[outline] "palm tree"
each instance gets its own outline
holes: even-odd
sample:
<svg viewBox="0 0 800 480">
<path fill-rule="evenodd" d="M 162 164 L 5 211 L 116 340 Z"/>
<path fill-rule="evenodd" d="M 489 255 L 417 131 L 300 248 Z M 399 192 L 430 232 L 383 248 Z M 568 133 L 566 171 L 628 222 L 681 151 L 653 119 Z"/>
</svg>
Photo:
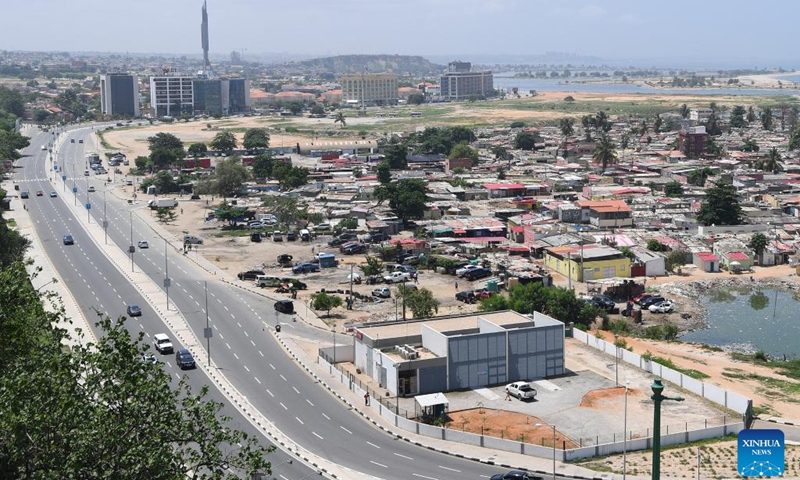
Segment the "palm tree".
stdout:
<svg viewBox="0 0 800 480">
<path fill-rule="evenodd" d="M 779 172 L 783 169 L 780 163 L 782 159 L 780 154 L 774 146 L 770 151 L 768 157 L 760 163 L 760 169 L 764 171 L 768 171 L 774 174 Z"/>
<path fill-rule="evenodd" d="M 762 107 L 761 117 L 762 127 L 766 130 L 772 130 L 773 124 L 773 119 L 771 107 Z"/>
<path fill-rule="evenodd" d="M 334 123 L 334 124 L 339 123 L 341 127 L 342 128 L 346 127 L 346 119 L 343 113 L 342 112 L 338 112 L 335 118 Z"/>
<path fill-rule="evenodd" d="M 594 153 L 594 160 L 600 162 L 602 165 L 602 171 L 604 172 L 609 164 L 615 163 L 617 158 L 616 150 L 616 145 L 614 144 L 609 136 L 604 134 L 600 138 Z"/>
<path fill-rule="evenodd" d="M 680 109 L 680 113 L 681 117 L 685 119 L 689 117 L 690 111 L 689 107 L 685 103 L 681 105 Z"/>
<path fill-rule="evenodd" d="M 559 122 L 559 128 L 563 136 L 567 137 L 574 134 L 574 120 L 571 118 L 562 118 Z"/>
</svg>

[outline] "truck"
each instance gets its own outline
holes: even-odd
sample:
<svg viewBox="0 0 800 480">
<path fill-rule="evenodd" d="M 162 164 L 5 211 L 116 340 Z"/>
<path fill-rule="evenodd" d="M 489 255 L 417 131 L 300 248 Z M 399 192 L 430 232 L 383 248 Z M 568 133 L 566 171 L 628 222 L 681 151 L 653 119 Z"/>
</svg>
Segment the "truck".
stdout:
<svg viewBox="0 0 800 480">
<path fill-rule="evenodd" d="M 156 199 L 153 199 L 148 202 L 148 207 L 152 209 L 167 208 L 174 208 L 178 205 L 178 201 L 174 198 L 160 198 Z"/>
</svg>

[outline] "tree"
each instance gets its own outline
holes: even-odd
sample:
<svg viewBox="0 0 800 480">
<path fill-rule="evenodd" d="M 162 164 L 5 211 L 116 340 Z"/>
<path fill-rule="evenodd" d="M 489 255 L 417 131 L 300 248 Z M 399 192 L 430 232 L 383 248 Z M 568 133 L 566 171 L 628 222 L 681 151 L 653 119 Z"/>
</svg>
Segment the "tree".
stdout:
<svg viewBox="0 0 800 480">
<path fill-rule="evenodd" d="M 270 136 L 268 132 L 265 128 L 250 128 L 245 131 L 242 144 L 245 150 L 258 150 L 269 148 Z"/>
<path fill-rule="evenodd" d="M 300 115 L 302 112 L 304 108 L 302 103 L 298 102 L 291 102 L 288 106 L 289 111 L 294 115 Z"/>
<path fill-rule="evenodd" d="M 181 159 L 178 155 L 178 151 L 173 149 L 166 150 L 160 149 L 152 152 L 149 159 L 149 166 L 156 171 L 167 169 L 176 164 Z"/>
<path fill-rule="evenodd" d="M 757 232 L 752 235 L 750 240 L 747 246 L 754 251 L 759 261 L 760 266 L 763 262 L 763 254 L 768 244 L 768 239 L 763 233 Z"/>
<path fill-rule="evenodd" d="M 335 124 L 339 123 L 341 128 L 345 128 L 347 124 L 346 119 L 343 112 L 337 112 L 336 116 L 334 120 L 334 124 Z"/>
<path fill-rule="evenodd" d="M 766 172 L 770 172 L 774 174 L 779 172 L 783 170 L 781 163 L 782 158 L 780 154 L 775 147 L 773 147 L 766 158 L 757 164 L 757 168 L 761 170 Z"/>
<path fill-rule="evenodd" d="M 542 141 L 535 133 L 531 132 L 521 132 L 516 135 L 514 142 L 514 148 L 524 150 L 534 150 L 536 143 Z"/>
<path fill-rule="evenodd" d="M 330 318 L 330 311 L 335 308 L 342 306 L 343 302 L 341 297 L 334 295 L 329 295 L 323 291 L 313 296 L 312 307 L 316 310 L 323 310 L 327 312 L 326 316 Z"/>
<path fill-rule="evenodd" d="M 744 107 L 740 105 L 735 105 L 731 112 L 730 126 L 734 128 L 744 128 L 747 124 L 745 117 L 746 111 Z"/>
<path fill-rule="evenodd" d="M 570 118 L 563 118 L 559 120 L 559 128 L 563 136 L 566 137 L 572 136 L 574 133 L 574 119 Z"/>
<path fill-rule="evenodd" d="M 451 150 L 448 158 L 453 159 L 468 159 L 472 162 L 472 166 L 477 165 L 478 161 L 478 152 L 470 147 L 466 143 L 462 142 L 453 146 Z"/>
<path fill-rule="evenodd" d="M 663 121 L 661 117 L 657 113 L 653 126 L 653 130 L 656 134 L 661 132 L 662 123 Z"/>
<path fill-rule="evenodd" d="M 252 166 L 252 173 L 254 178 L 259 179 L 267 179 L 272 176 L 273 168 L 275 161 L 271 154 L 266 153 L 255 156 Z"/>
<path fill-rule="evenodd" d="M 367 254 L 365 257 L 366 265 L 362 264 L 358 266 L 362 271 L 365 276 L 374 276 L 381 275 L 384 271 L 384 264 L 377 257 Z"/>
<path fill-rule="evenodd" d="M 152 179 L 152 183 L 150 183 L 156 187 L 158 193 L 165 194 L 179 191 L 180 188 L 173 175 L 170 171 L 159 171 Z"/>
<path fill-rule="evenodd" d="M 800 124 L 794 128 L 791 134 L 788 146 L 789 150 L 800 149 Z"/>
<path fill-rule="evenodd" d="M 683 119 L 687 119 L 689 117 L 690 113 L 690 109 L 685 103 L 681 105 L 680 110 L 680 114 Z"/>
<path fill-rule="evenodd" d="M 526 123 L 522 121 L 515 121 L 511 123 L 510 126 L 511 129 L 524 128 L 526 127 Z"/>
<path fill-rule="evenodd" d="M 602 167 L 602 172 L 606 170 L 607 166 L 616 163 L 617 155 L 615 150 L 616 146 L 612 141 L 609 136 L 604 134 L 600 138 L 594 153 L 594 160 L 601 163 Z"/>
<path fill-rule="evenodd" d="M 736 225 L 740 224 L 742 212 L 736 194 L 736 190 L 734 185 L 717 182 L 714 187 L 707 189 L 705 199 L 697 215 L 697 219 L 699 223 L 706 226 L 711 225 Z"/>
<path fill-rule="evenodd" d="M 206 154 L 208 150 L 207 146 L 203 143 L 194 143 L 189 146 L 188 150 L 188 154 L 195 157 L 202 156 Z"/>
<path fill-rule="evenodd" d="M 772 111 L 771 107 L 761 107 L 761 119 L 762 127 L 766 130 L 773 130 L 773 118 Z"/>
<path fill-rule="evenodd" d="M 388 162 L 383 161 L 378 164 L 377 169 L 377 177 L 378 181 L 382 184 L 387 184 L 391 182 L 392 178 L 391 170 Z"/>
<path fill-rule="evenodd" d="M 669 197 L 678 197 L 683 195 L 683 185 L 677 181 L 673 181 L 665 184 L 665 195 Z"/>
<path fill-rule="evenodd" d="M 574 97 L 570 95 L 571 96 L 566 96 L 563 100 L 563 101 L 570 103 L 576 102 L 575 101 Z"/>
<path fill-rule="evenodd" d="M 506 147 L 502 146 L 493 146 L 490 150 L 493 155 L 494 155 L 495 159 L 500 159 L 505 158 L 508 154 L 508 150 Z"/>
<path fill-rule="evenodd" d="M 694 170 L 687 175 L 687 180 L 689 184 L 697 186 L 704 187 L 707 179 L 709 176 L 713 175 L 713 170 L 709 167 L 705 167 L 703 168 Z"/>
<path fill-rule="evenodd" d="M 161 132 L 147 138 L 149 149 L 152 152 L 158 150 L 179 150 L 183 153 L 183 142 L 173 134 Z"/>
<path fill-rule="evenodd" d="M 243 184 L 249 177 L 249 173 L 246 167 L 242 164 L 241 159 L 237 156 L 232 156 L 217 163 L 214 175 L 214 189 L 217 194 L 225 197 L 229 196 L 233 196 L 241 192 Z"/>
<path fill-rule="evenodd" d="M 749 303 L 752 309 L 757 311 L 766 308 L 769 304 L 769 297 L 760 290 L 758 290 L 752 294 L 749 299 Z"/>
<path fill-rule="evenodd" d="M 286 190 L 296 188 L 306 184 L 308 181 L 308 176 L 309 172 L 306 168 L 293 166 L 291 164 L 283 162 L 276 162 L 273 166 L 273 170 L 272 175 L 279 183 L 281 189 Z"/>
<path fill-rule="evenodd" d="M 426 209 L 427 193 L 427 184 L 421 179 L 407 179 L 378 186 L 375 190 L 376 197 L 380 203 L 388 200 L 390 206 L 395 213 L 405 222 L 410 219 L 416 218 L 420 218 Z"/>
<path fill-rule="evenodd" d="M 165 208 L 157 208 L 155 212 L 156 217 L 158 222 L 163 223 L 168 223 L 173 221 L 176 219 L 176 215 L 173 209 L 164 207 Z"/>
<path fill-rule="evenodd" d="M 232 226 L 236 225 L 238 219 L 243 218 L 248 211 L 247 207 L 234 206 L 226 201 L 222 201 L 217 206 L 215 210 L 215 215 L 219 220 L 226 221 Z"/>
<path fill-rule="evenodd" d="M 722 132 L 717 115 L 713 112 L 708 118 L 706 124 L 706 128 L 707 132 L 710 136 L 714 136 L 721 135 Z"/>
<path fill-rule="evenodd" d="M 747 114 L 746 119 L 748 123 L 752 123 L 758 119 L 756 118 L 758 118 L 752 105 L 750 105 L 747 110 Z"/>
<path fill-rule="evenodd" d="M 647 247 L 646 245 L 647 250 L 657 252 L 661 252 L 666 250 L 666 246 L 656 239 L 650 239 L 647 243 Z"/>
<path fill-rule="evenodd" d="M 418 289 L 408 288 L 401 284 L 397 289 L 397 297 L 403 299 L 404 306 L 411 310 L 413 318 L 417 319 L 424 318 L 429 318 L 438 313 L 438 309 L 440 302 L 435 298 L 430 290 L 426 288 Z"/>
<path fill-rule="evenodd" d="M 22 261 L 24 255 L 31 243 L 28 237 L 19 234 L 17 230 L 9 228 L 7 220 L 2 216 L 2 210 L 0 210 L 0 269 L 4 269 L 18 261 Z M 5 190 L 0 189 L 0 204 L 2 204 L 7 194 Z M 11 318 L 6 316 L 8 312 L 0 309 L 4 318 Z"/>
<path fill-rule="evenodd" d="M 34 119 L 38 122 L 44 122 L 49 118 L 51 114 L 48 110 L 42 109 L 37 109 L 34 115 Z"/>
<path fill-rule="evenodd" d="M 751 139 L 746 139 L 742 146 L 740 147 L 741 151 L 746 152 L 758 152 L 760 148 L 756 141 L 754 139 L 750 138 Z"/>
<path fill-rule="evenodd" d="M 346 230 L 355 230 L 358 226 L 358 222 L 356 218 L 352 217 L 348 217 L 343 219 L 336 225 L 336 229 L 341 231 Z"/>
<path fill-rule="evenodd" d="M 316 116 L 322 116 L 325 114 L 325 110 L 323 106 L 319 105 L 314 105 L 311 109 L 310 114 Z"/>
<path fill-rule="evenodd" d="M 385 158 L 392 170 L 403 170 L 407 169 L 407 159 L 408 149 L 406 145 L 401 143 L 402 144 L 392 144 L 387 146 L 384 151 Z"/>
<path fill-rule="evenodd" d="M 235 135 L 231 132 L 227 131 L 219 131 L 214 137 L 210 143 L 211 148 L 217 151 L 228 152 L 236 148 L 237 142 Z"/>
</svg>

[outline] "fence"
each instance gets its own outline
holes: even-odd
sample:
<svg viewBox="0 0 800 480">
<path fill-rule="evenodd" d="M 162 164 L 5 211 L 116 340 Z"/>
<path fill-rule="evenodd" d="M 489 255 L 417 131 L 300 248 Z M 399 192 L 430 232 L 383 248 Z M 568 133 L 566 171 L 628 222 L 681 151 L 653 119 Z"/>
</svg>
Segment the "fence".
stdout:
<svg viewBox="0 0 800 480">
<path fill-rule="evenodd" d="M 379 401 L 371 403 L 370 407 L 377 411 L 382 417 L 397 427 L 416 434 L 433 438 L 545 458 L 552 458 L 554 454 L 559 461 L 573 460 L 621 452 L 625 449 L 632 451 L 652 448 L 651 432 L 647 430 L 644 437 L 637 437 L 641 432 L 627 431 L 624 439 L 621 433 L 610 438 L 606 435 L 594 437 L 595 443 L 590 445 L 587 439 L 581 439 L 579 448 L 569 449 L 559 449 L 552 446 L 530 444 L 520 440 L 504 439 L 425 424 L 412 420 L 413 416 L 407 411 L 400 408 L 399 415 L 395 413 L 396 404 L 388 399 L 381 398 L 378 392 L 369 388 L 351 374 L 330 364 L 320 355 L 317 362 L 336 376 L 341 383 L 347 384 L 351 390 L 361 396 L 369 392 L 371 397 Z M 718 437 L 733 433 L 737 433 L 745 428 L 745 423 L 740 420 L 723 418 L 721 424 L 709 426 L 708 421 L 691 431 L 689 423 L 685 423 L 682 430 L 677 426 L 664 426 L 660 443 L 664 446 Z"/>
</svg>

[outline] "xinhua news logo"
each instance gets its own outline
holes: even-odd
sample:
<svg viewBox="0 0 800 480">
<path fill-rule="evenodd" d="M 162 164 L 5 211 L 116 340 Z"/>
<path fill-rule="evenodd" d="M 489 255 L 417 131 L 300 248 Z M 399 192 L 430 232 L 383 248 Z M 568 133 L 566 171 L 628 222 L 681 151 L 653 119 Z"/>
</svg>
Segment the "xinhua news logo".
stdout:
<svg viewBox="0 0 800 480">
<path fill-rule="evenodd" d="M 738 471 L 740 475 L 750 477 L 773 477 L 784 476 L 784 432 L 774 429 L 752 429 L 739 432 L 737 441 L 738 449 Z"/>
</svg>

